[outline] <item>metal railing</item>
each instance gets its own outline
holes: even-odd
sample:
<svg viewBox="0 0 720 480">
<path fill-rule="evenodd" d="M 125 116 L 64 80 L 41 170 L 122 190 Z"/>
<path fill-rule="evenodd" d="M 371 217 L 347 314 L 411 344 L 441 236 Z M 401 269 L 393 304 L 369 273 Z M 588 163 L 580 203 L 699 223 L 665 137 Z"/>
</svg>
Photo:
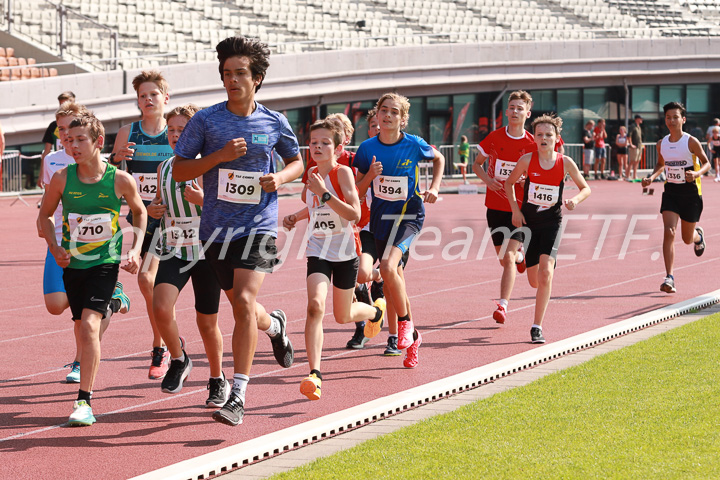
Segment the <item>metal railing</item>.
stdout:
<svg viewBox="0 0 720 480">
<path fill-rule="evenodd" d="M 2 163 L 0 168 L 0 172 L 2 179 L 1 185 L 2 192 L 13 192 L 13 193 L 22 191 L 22 168 L 20 151 L 16 150 L 11 150 L 3 152 L 2 156 Z"/>
</svg>

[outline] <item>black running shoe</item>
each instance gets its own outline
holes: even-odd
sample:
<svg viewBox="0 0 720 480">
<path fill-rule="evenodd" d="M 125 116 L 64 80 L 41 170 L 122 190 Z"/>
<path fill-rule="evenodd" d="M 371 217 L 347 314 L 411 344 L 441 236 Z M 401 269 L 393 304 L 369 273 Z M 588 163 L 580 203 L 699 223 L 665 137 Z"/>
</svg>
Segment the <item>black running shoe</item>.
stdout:
<svg viewBox="0 0 720 480">
<path fill-rule="evenodd" d="M 384 281 L 380 280 L 382 281 L 378 282 L 372 281 L 370 292 L 373 300 L 377 300 L 379 298 L 384 298 Z"/>
<path fill-rule="evenodd" d="M 694 251 L 696 256 L 702 256 L 704 252 L 706 246 L 704 238 L 704 231 L 701 226 L 700 228 L 698 225 L 695 229 L 698 234 L 700 238 L 700 242 L 694 244 Z"/>
<path fill-rule="evenodd" d="M 531 330 L 531 343 L 536 344 L 540 344 L 545 343 L 545 340 L 542 334 L 542 330 L 541 329 L 536 327 L 532 327 Z"/>
<path fill-rule="evenodd" d="M 370 294 L 366 285 L 367 284 L 361 284 L 355 287 L 355 296 L 357 301 L 368 304 L 368 305 L 372 305 L 370 298 Z"/>
<path fill-rule="evenodd" d="M 364 325 L 361 321 L 355 324 L 355 331 L 351 339 L 347 342 L 346 347 L 348 349 L 362 349 L 369 340 L 364 334 Z"/>
<path fill-rule="evenodd" d="M 206 407 L 211 408 L 222 408 L 227 401 L 230 391 L 230 385 L 223 372 L 221 379 L 210 378 L 206 388 L 209 390 L 209 396 L 206 402 Z"/>
<path fill-rule="evenodd" d="M 235 392 L 232 392 L 226 403 L 221 409 L 216 411 L 212 414 L 212 418 L 216 421 L 231 426 L 237 426 L 243 422 L 244 412 L 244 406 L 243 402 Z"/>
<path fill-rule="evenodd" d="M 676 293 L 676 288 L 674 284 L 674 278 L 670 275 L 666 276 L 663 283 L 661 284 L 660 289 L 662 292 L 669 293 Z"/>
<path fill-rule="evenodd" d="M 183 351 L 184 356 L 185 354 L 185 360 L 183 361 L 175 359 L 171 360 L 168 370 L 162 381 L 161 386 L 162 391 L 166 393 L 179 393 L 182 389 L 184 380 L 188 377 L 192 369 L 192 362 L 189 356 Z"/>
<path fill-rule="evenodd" d="M 286 331 L 286 325 L 287 321 L 285 313 L 281 310 L 277 309 L 269 314 L 280 322 L 281 332 L 273 337 L 270 337 L 273 349 L 274 356 L 279 365 L 285 368 L 288 368 L 292 366 L 294 361 L 294 350 Z"/>
</svg>

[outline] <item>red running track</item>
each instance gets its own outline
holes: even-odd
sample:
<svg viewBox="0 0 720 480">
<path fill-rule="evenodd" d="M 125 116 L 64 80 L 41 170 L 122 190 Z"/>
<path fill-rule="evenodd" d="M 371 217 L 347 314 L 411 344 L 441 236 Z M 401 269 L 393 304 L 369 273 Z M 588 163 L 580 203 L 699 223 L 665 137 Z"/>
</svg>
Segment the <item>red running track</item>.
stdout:
<svg viewBox="0 0 720 480">
<path fill-rule="evenodd" d="M 41 285 L 45 248 L 33 225 L 38 209 L 0 199 L 0 218 L 4 226 L 0 244 L 0 345 L 5 353 L 0 368 L 0 445 L 2 478 L 33 478 L 118 479 L 131 477 L 476 367 L 534 348 L 528 341 L 535 297 L 524 276 L 518 276 L 507 323 L 499 327 L 491 318 L 499 288 L 500 269 L 490 243 L 483 244 L 486 227 L 483 196 L 442 195 L 443 201 L 427 207 L 426 232 L 416 243 L 417 249 L 406 274 L 415 320 L 424 337 L 417 369 L 403 369 L 402 357 L 383 357 L 386 330 L 359 352 L 344 349 L 353 329 L 326 318 L 322 400 L 312 403 L 299 393 L 299 382 L 308 372 L 304 347 L 305 263 L 297 257 L 300 234 L 290 243 L 289 257 L 279 270 L 266 278 L 259 301 L 270 309 L 281 308 L 288 312 L 289 332 L 297 353 L 294 367 L 284 370 L 275 363 L 268 339 L 261 333 L 248 391 L 245 424 L 234 428 L 216 423 L 204 407 L 208 370 L 194 320 L 190 287 L 182 293 L 177 309 L 180 327 L 195 367 L 182 392 L 174 396 L 161 393 L 160 382 L 146 379 L 152 338 L 136 280 L 122 270 L 120 275 L 133 302 L 131 313 L 114 317 L 103 341 L 103 356 L 95 388 L 93 408 L 99 422 L 88 428 L 65 427 L 78 386 L 65 384 L 64 364 L 73 360 L 74 344 L 69 313 L 53 318 L 44 308 Z M 703 257 L 697 258 L 690 247 L 677 243 L 675 275 L 678 293 L 670 296 L 658 291 L 664 274 L 661 252 L 662 226 L 659 214 L 660 195 L 642 196 L 639 184 L 602 181 L 590 183 L 594 194 L 573 213 L 566 232 L 559 254 L 576 257 L 559 259 L 543 332 L 550 343 L 714 290 L 720 278 L 716 254 L 720 221 L 716 216 L 720 187 L 705 179 L 703 222 L 709 247 Z M 223 300 L 220 315 L 225 340 L 224 371 L 231 376 L 230 335 L 233 323 L 227 302 Z M 302 206 L 297 198 L 280 198 L 281 216 Z M 631 225 L 639 237 L 624 243 Z M 604 233 L 602 248 L 597 243 Z"/>
</svg>

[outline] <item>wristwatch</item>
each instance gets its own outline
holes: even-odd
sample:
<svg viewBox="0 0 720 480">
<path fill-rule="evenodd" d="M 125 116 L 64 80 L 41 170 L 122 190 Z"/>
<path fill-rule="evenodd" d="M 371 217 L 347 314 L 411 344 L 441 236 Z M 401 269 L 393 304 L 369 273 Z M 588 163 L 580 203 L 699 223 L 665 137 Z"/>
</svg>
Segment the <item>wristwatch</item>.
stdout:
<svg viewBox="0 0 720 480">
<path fill-rule="evenodd" d="M 329 192 L 325 192 L 321 197 L 321 202 L 324 203 L 328 202 L 332 197 L 331 193 Z"/>
</svg>

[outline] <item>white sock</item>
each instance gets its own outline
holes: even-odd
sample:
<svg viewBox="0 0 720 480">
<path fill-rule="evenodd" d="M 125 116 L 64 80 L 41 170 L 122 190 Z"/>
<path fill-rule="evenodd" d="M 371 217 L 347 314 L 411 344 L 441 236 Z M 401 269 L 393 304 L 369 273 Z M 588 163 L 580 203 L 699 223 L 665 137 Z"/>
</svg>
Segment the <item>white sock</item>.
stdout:
<svg viewBox="0 0 720 480">
<path fill-rule="evenodd" d="M 222 375 L 218 377 L 212 377 L 214 376 L 209 377 L 212 379 L 219 380 L 225 380 L 225 379 L 224 375 L 220 374 Z"/>
<path fill-rule="evenodd" d="M 281 326 L 279 320 L 273 316 L 270 316 L 270 325 L 267 330 L 263 330 L 267 335 L 271 337 L 275 337 L 277 335 L 281 332 Z"/>
<path fill-rule="evenodd" d="M 245 396 L 247 385 L 249 381 L 249 376 L 242 374 L 237 374 L 237 373 L 233 375 L 233 381 L 232 392 L 239 396 L 244 405 L 245 402 Z"/>
<path fill-rule="evenodd" d="M 176 358 L 171 358 L 171 360 L 179 360 L 183 362 L 185 361 L 185 353 L 183 352 L 180 357 Z"/>
<path fill-rule="evenodd" d="M 534 324 L 533 323 L 532 328 L 537 328 L 541 330 L 542 330 L 542 326 L 540 325 Z"/>
<path fill-rule="evenodd" d="M 396 334 L 389 334 L 389 338 L 398 338 L 398 335 Z"/>
<path fill-rule="evenodd" d="M 507 312 L 508 302 L 509 304 L 508 300 L 504 299 L 500 299 L 498 302 L 498 304 L 504 308 Z"/>
<path fill-rule="evenodd" d="M 522 263 L 524 259 L 524 254 L 522 251 L 518 251 L 517 259 L 516 260 L 516 264 Z"/>
</svg>

